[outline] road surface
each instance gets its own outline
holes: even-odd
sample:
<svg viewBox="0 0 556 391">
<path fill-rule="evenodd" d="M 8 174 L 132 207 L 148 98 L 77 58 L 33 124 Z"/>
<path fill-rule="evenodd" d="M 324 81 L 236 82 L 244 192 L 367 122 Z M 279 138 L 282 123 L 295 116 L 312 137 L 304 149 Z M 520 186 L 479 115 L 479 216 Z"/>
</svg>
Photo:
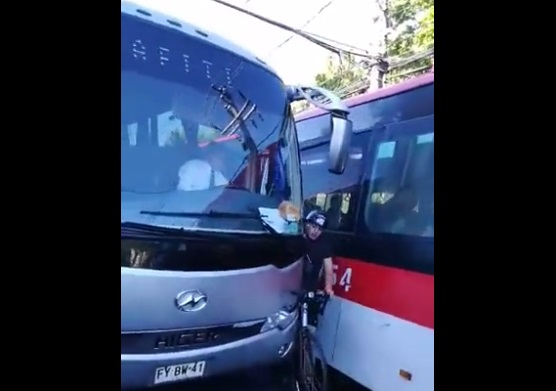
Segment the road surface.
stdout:
<svg viewBox="0 0 556 391">
<path fill-rule="evenodd" d="M 295 391 L 291 382 L 288 387 L 287 375 L 284 374 L 283 384 L 280 384 L 280 380 L 272 377 L 269 370 L 262 368 L 253 371 L 204 380 L 196 380 L 178 384 L 164 385 L 142 390 L 135 391 Z"/>
</svg>

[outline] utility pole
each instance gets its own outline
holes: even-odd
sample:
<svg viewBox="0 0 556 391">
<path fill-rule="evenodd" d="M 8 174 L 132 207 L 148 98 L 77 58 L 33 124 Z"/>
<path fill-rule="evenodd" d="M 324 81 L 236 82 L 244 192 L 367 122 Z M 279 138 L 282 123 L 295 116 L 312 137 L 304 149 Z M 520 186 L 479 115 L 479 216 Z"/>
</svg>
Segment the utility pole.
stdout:
<svg viewBox="0 0 556 391">
<path fill-rule="evenodd" d="M 380 42 L 381 52 L 374 62 L 368 66 L 368 74 L 369 90 L 375 90 L 383 88 L 385 75 L 389 68 L 389 63 L 384 59 L 388 58 L 389 34 L 391 33 L 392 23 L 390 15 L 390 0 L 375 0 L 381 15 L 376 17 L 374 21 L 378 22 L 381 18 L 384 25 L 384 33 L 382 38 L 382 42 Z"/>
<path fill-rule="evenodd" d="M 370 65 L 369 68 L 368 74 L 369 90 L 375 90 L 383 88 L 385 75 L 388 70 L 389 64 L 388 62 L 381 58 L 380 57 L 377 61 Z"/>
</svg>

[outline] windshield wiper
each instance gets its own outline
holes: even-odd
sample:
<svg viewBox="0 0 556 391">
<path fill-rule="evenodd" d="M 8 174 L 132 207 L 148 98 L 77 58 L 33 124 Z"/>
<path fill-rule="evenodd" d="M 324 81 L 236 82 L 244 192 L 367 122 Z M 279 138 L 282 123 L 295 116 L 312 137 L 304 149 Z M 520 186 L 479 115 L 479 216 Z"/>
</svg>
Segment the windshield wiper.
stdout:
<svg viewBox="0 0 556 391">
<path fill-rule="evenodd" d="M 126 231 L 139 232 L 165 234 L 179 234 L 185 232 L 194 232 L 194 230 L 184 228 L 180 227 L 173 227 L 153 225 L 144 223 L 133 222 L 129 221 L 121 221 L 121 230 Z"/>
<path fill-rule="evenodd" d="M 174 228 L 164 227 L 154 225 L 125 221 L 127 222 L 121 222 L 121 231 L 123 234 L 140 235 L 158 235 L 163 236 L 181 234 L 186 230 L 178 227 Z"/>
<path fill-rule="evenodd" d="M 264 218 L 268 216 L 258 213 L 250 213 L 228 212 L 210 210 L 206 212 L 175 212 L 153 211 L 140 211 L 140 214 L 155 216 L 176 217 L 190 218 L 199 217 L 224 218 L 237 219 L 253 219 L 259 221 L 265 230 L 271 234 L 281 236 Z"/>
<path fill-rule="evenodd" d="M 231 93 L 228 87 L 222 86 L 212 85 L 211 89 L 218 93 L 220 103 L 231 118 L 229 122 L 221 132 L 222 136 L 233 136 L 239 129 L 241 132 L 241 136 L 239 139 L 242 144 L 244 149 L 249 151 L 248 160 L 248 165 L 256 168 L 258 153 L 259 155 L 258 147 L 245 123 L 250 120 L 256 128 L 255 122 L 252 118 L 256 112 L 262 121 L 262 117 L 257 112 L 257 105 L 245 97 L 239 90 L 239 94 L 245 102 L 240 110 L 235 103 Z M 255 170 L 250 170 L 251 173 L 247 181 L 250 192 L 256 192 L 256 188 L 254 174 Z"/>
<path fill-rule="evenodd" d="M 185 237 L 210 238 L 216 235 L 220 237 L 233 237 L 229 233 L 219 232 L 210 232 L 191 229 L 187 229 L 179 227 L 166 227 L 134 222 L 126 222 L 121 222 L 121 233 L 122 237 L 131 238 L 145 238 L 162 237 L 166 238 L 179 237 Z"/>
</svg>

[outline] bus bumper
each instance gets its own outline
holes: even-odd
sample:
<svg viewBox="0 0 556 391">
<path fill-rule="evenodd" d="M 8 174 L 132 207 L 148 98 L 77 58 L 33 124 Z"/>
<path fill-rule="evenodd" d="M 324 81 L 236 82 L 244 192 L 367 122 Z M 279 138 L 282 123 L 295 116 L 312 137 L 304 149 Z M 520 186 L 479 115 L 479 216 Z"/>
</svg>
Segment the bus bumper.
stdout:
<svg viewBox="0 0 556 391">
<path fill-rule="evenodd" d="M 161 384 L 155 382 L 159 368 L 166 368 L 170 366 L 204 361 L 205 365 L 202 377 L 196 377 L 195 380 L 216 376 L 257 367 L 277 364 L 288 359 L 292 352 L 298 326 L 297 320 L 283 330 L 275 329 L 238 341 L 218 346 L 181 352 L 158 354 L 121 354 L 121 390 L 150 387 Z M 162 384 L 172 384 L 188 380 L 166 381 Z"/>
</svg>

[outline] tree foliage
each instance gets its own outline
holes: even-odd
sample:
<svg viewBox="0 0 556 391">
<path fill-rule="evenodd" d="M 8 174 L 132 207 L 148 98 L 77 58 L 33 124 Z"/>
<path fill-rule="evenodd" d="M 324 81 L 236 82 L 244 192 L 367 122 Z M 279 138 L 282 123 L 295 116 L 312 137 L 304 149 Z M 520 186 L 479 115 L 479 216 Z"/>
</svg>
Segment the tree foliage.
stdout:
<svg viewBox="0 0 556 391">
<path fill-rule="evenodd" d="M 193 124 L 193 126 L 198 127 L 197 138 L 198 143 L 210 142 L 220 137 L 220 132 L 213 128 L 202 125 Z M 170 131 L 164 143 L 165 146 L 174 146 L 191 142 L 188 140 L 182 127 L 180 126 Z"/>
<path fill-rule="evenodd" d="M 360 81 L 364 78 L 364 71 L 357 62 L 354 56 L 344 53 L 339 56 L 330 56 L 327 61 L 326 68 L 323 72 L 316 75 L 315 80 L 317 85 L 332 91 L 336 91 L 347 88 L 355 83 L 355 82 Z"/>
<path fill-rule="evenodd" d="M 302 101 L 297 101 L 292 103 L 291 105 L 292 111 L 294 115 L 303 111 L 309 108 L 310 107 L 309 103 L 305 100 L 300 100 Z"/>
<path fill-rule="evenodd" d="M 372 45 L 382 49 L 381 56 L 390 61 L 391 69 L 387 76 L 388 83 L 393 83 L 426 71 L 431 67 L 432 58 L 415 59 L 419 54 L 434 46 L 434 0 L 374 0 L 380 10 L 379 14 L 369 19 L 374 23 L 382 23 L 385 33 L 381 41 Z M 347 54 L 342 54 L 340 62 L 337 55 L 331 55 L 328 59 L 325 70 L 315 76 L 316 85 L 335 91 L 345 91 L 346 87 L 365 81 L 367 71 L 354 56 Z"/>
<path fill-rule="evenodd" d="M 391 1 L 390 8 L 390 16 L 392 23 L 393 39 L 387 44 L 387 51 L 388 57 L 393 60 L 391 64 L 392 68 L 388 76 L 388 80 L 390 83 L 399 81 L 404 79 L 426 71 L 432 66 L 432 57 L 428 57 L 419 59 L 415 57 L 429 49 L 433 48 L 434 44 L 434 0 L 387 0 Z M 413 61 L 403 61 L 404 58 L 415 58 Z M 395 66 L 401 63 L 405 65 Z"/>
</svg>

